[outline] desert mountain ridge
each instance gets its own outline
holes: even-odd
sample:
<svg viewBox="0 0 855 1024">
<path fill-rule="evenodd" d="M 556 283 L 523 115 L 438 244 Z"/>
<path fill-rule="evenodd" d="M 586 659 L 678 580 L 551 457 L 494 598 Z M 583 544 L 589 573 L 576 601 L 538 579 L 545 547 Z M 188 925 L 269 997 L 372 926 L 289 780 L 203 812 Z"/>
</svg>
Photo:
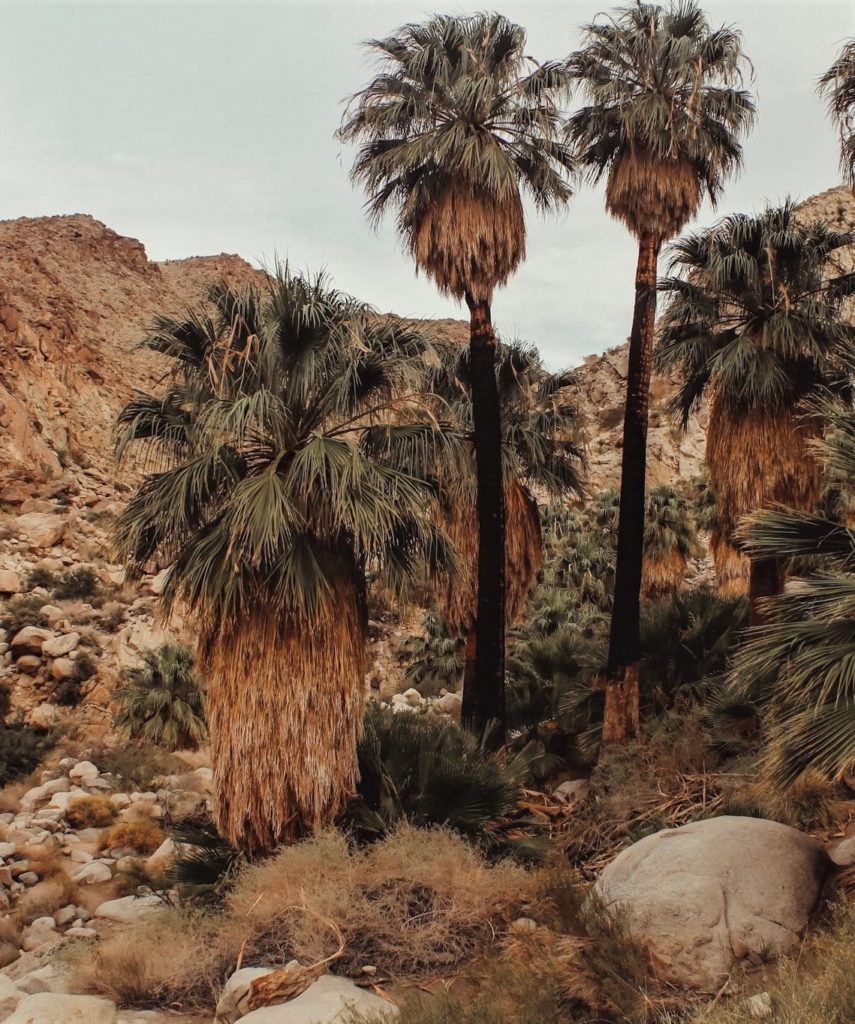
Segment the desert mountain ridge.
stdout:
<svg viewBox="0 0 855 1024">
<path fill-rule="evenodd" d="M 157 355 L 133 349 L 157 312 L 177 314 L 198 300 L 207 284 L 221 278 L 236 285 L 263 281 L 264 273 L 236 255 L 223 254 L 157 262 L 149 260 L 141 241 L 121 236 L 90 215 L 78 214 L 0 221 L 0 461 L 0 478 L 46 480 L 84 471 L 112 480 L 111 428 L 118 411 L 136 389 L 149 390 L 162 370 Z M 580 417 L 586 438 L 589 486 L 594 490 L 618 483 L 622 413 L 628 346 L 622 343 L 604 353 L 587 357 L 576 370 Z M 666 405 L 676 386 L 673 380 L 655 376 L 652 384 L 649 447 L 649 480 L 654 485 L 697 474 L 702 461 L 705 435 L 703 412 L 682 434 L 667 415 Z M 803 203 L 804 211 L 845 228 L 855 228 L 855 201 L 849 189 L 837 186 Z M 436 326 L 466 341 L 469 327 L 461 320 L 436 321 Z"/>
</svg>

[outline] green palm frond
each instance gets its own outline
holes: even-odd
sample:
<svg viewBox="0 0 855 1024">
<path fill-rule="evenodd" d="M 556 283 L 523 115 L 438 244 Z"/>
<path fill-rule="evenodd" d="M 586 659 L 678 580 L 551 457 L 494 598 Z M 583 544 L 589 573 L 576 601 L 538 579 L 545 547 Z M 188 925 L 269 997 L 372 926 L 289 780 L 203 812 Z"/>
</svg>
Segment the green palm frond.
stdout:
<svg viewBox="0 0 855 1024">
<path fill-rule="evenodd" d="M 840 163 L 844 175 L 851 184 L 855 184 L 855 40 L 849 39 L 843 47 L 837 59 L 819 81 L 819 89 L 826 99 L 830 115 L 839 128 L 841 146 Z"/>
<path fill-rule="evenodd" d="M 120 554 L 136 572 L 156 557 L 173 565 L 163 594 L 167 607 L 179 599 L 214 622 L 235 622 L 263 606 L 269 611 L 312 620 L 333 596 L 336 576 L 346 565 L 360 590 L 366 566 L 385 567 L 394 584 L 403 587 L 414 573 L 435 569 L 452 555 L 432 519 L 440 468 L 453 477 L 465 445 L 455 429 L 435 416 L 425 368 L 437 362 L 429 333 L 392 318 L 376 316 L 367 306 L 332 288 L 324 274 L 306 278 L 279 267 L 264 289 L 235 290 L 221 283 L 208 290 L 206 304 L 180 321 L 161 317 L 143 343 L 172 359 L 166 396 L 137 396 L 120 415 L 116 444 L 123 455 L 140 449 L 148 475 L 120 518 L 116 536 Z"/>
</svg>

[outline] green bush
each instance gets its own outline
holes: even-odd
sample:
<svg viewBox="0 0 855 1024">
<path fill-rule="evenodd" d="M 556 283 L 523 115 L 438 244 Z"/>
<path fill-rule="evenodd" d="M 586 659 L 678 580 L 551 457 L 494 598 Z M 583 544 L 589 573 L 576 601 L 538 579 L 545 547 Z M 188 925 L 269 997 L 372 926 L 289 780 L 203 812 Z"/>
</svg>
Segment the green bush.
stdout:
<svg viewBox="0 0 855 1024">
<path fill-rule="evenodd" d="M 94 570 L 89 567 L 84 566 L 68 570 L 61 575 L 53 585 L 52 596 L 56 599 L 63 600 L 77 599 L 81 600 L 98 596 L 102 589 L 100 582 Z"/>
<path fill-rule="evenodd" d="M 22 629 L 28 626 L 45 626 L 45 619 L 41 611 L 46 602 L 41 598 L 30 595 L 15 595 L 6 602 L 6 606 L 0 615 L 0 624 L 8 632 L 10 640 Z"/>
<path fill-rule="evenodd" d="M 30 773 L 38 766 L 47 752 L 53 745 L 55 738 L 50 730 L 32 726 L 22 722 L 14 722 L 10 724 L 0 725 L 0 787 Z"/>
<path fill-rule="evenodd" d="M 173 644 L 165 644 L 157 649 L 145 652 L 142 665 L 125 671 L 123 686 L 116 689 L 114 697 L 119 709 L 115 717 L 115 724 L 126 731 L 130 737 L 145 740 L 170 750 L 197 748 L 207 735 L 202 688 L 194 669 L 192 654 L 188 648 Z"/>
<path fill-rule="evenodd" d="M 364 840 L 380 839 L 404 819 L 417 827 L 445 826 L 488 846 L 505 844 L 502 821 L 515 808 L 530 761 L 530 751 L 505 763 L 452 721 L 438 717 L 393 712 L 372 704 L 366 711 L 364 731 L 358 749 L 360 778 L 355 799 L 345 809 L 342 823 Z M 522 853 L 527 847 L 523 841 L 518 845 Z"/>
</svg>

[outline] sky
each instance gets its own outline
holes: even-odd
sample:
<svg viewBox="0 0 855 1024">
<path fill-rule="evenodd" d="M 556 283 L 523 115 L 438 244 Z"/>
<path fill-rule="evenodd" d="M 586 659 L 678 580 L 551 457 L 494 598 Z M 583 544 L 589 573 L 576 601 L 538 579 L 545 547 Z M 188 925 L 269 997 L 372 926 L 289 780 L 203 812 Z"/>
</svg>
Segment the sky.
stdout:
<svg viewBox="0 0 855 1024">
<path fill-rule="evenodd" d="M 609 5 L 599 0 L 519 0 L 461 6 L 457 3 L 290 0 L 112 0 L 0 0 L 3 45 L 0 63 L 0 219 L 87 212 L 120 233 L 140 239 L 153 260 L 235 251 L 254 264 L 270 265 L 277 256 L 304 270 L 328 269 L 336 285 L 383 309 L 414 317 L 463 317 L 461 306 L 438 293 L 401 252 L 391 222 L 377 232 L 366 224 L 361 198 L 347 179 L 353 151 L 334 140 L 345 98 L 366 82 L 372 70 L 360 42 L 434 13 L 494 8 L 528 28 L 528 52 L 539 60 L 564 56 L 579 45 L 578 28 Z M 716 212 L 704 206 L 694 226 L 709 224 L 725 212 L 754 210 L 789 195 L 802 198 L 839 184 L 837 141 L 814 85 L 855 27 L 855 0 L 708 0 L 705 6 L 713 22 L 737 25 L 754 68 L 759 120 L 745 147 L 745 170 L 725 190 Z M 625 341 L 631 321 L 635 244 L 622 225 L 607 218 L 601 190 L 582 184 L 564 215 L 546 221 L 530 210 L 527 261 L 494 300 L 494 323 L 503 334 L 537 343 L 551 367 L 564 367 Z"/>
</svg>

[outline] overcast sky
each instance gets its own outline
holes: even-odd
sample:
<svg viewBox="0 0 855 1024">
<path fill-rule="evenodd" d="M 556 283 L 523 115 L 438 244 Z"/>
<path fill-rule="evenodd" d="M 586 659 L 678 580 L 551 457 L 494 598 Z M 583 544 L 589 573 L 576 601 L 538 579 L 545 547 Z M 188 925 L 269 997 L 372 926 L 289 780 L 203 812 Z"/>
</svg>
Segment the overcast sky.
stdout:
<svg viewBox="0 0 855 1024">
<path fill-rule="evenodd" d="M 391 226 L 376 234 L 365 224 L 360 198 L 346 177 L 352 155 L 334 140 L 343 98 L 363 85 L 370 71 L 359 42 L 436 11 L 471 11 L 457 3 L 268 1 L 189 2 L 0 0 L 0 218 L 88 212 L 118 232 L 139 238 L 153 259 L 236 251 L 251 262 L 271 262 L 276 253 L 302 268 L 328 267 L 337 285 L 384 309 L 415 316 L 463 316 L 459 306 L 438 294 L 401 254 Z M 855 0 L 708 0 L 711 19 L 739 26 L 755 69 L 759 122 L 746 146 L 746 170 L 725 192 L 718 212 L 752 209 L 790 194 L 803 197 L 839 183 L 836 140 L 814 86 L 855 26 Z M 527 262 L 494 301 L 494 318 L 501 331 L 538 343 L 552 366 L 566 365 L 625 340 L 631 315 L 635 246 L 623 227 L 604 214 L 601 193 L 583 185 L 563 218 L 546 222 L 531 214 Z M 476 3 L 473 9 L 494 8 L 528 27 L 529 52 L 538 59 L 562 56 L 578 45 L 578 27 L 606 6 L 598 0 L 511 0 L 500 4 Z M 699 222 L 709 223 L 716 215 L 705 208 Z"/>
</svg>

